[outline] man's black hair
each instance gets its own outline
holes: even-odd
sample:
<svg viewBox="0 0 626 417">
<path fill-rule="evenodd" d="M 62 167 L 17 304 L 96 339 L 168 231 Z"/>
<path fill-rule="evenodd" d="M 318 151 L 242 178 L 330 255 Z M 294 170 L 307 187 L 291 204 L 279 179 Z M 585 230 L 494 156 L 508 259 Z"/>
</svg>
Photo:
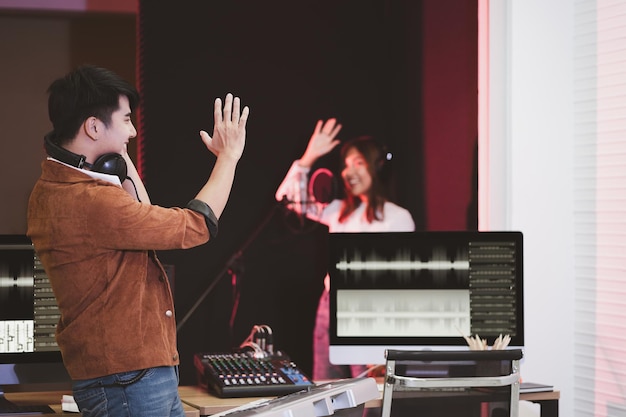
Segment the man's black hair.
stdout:
<svg viewBox="0 0 626 417">
<path fill-rule="evenodd" d="M 54 141 L 61 146 L 74 138 L 83 122 L 88 118 L 94 116 L 101 120 L 107 125 L 111 119 L 111 114 L 119 108 L 119 96 L 127 96 L 132 112 L 139 104 L 139 95 L 135 87 L 110 70 L 92 65 L 83 65 L 61 78 L 54 81 L 48 89 L 49 98 L 48 103 L 49 117 L 54 129 Z"/>
</svg>

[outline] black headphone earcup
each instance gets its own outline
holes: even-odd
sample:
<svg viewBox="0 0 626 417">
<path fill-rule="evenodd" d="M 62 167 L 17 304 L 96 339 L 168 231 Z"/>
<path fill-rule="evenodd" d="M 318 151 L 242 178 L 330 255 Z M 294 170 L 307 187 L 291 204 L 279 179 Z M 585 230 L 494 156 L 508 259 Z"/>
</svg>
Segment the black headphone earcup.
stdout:
<svg viewBox="0 0 626 417">
<path fill-rule="evenodd" d="M 120 154 L 116 153 L 107 153 L 97 158 L 93 165 L 91 169 L 98 172 L 108 174 L 115 175 L 120 178 L 121 183 L 122 182 L 127 179 L 127 165 L 125 160 Z"/>
<path fill-rule="evenodd" d="M 376 163 L 376 171 L 378 176 L 384 181 L 388 180 L 390 176 L 391 166 L 393 156 L 392 154 L 385 145 L 378 143 L 377 144 L 379 151 L 379 157 Z"/>
</svg>

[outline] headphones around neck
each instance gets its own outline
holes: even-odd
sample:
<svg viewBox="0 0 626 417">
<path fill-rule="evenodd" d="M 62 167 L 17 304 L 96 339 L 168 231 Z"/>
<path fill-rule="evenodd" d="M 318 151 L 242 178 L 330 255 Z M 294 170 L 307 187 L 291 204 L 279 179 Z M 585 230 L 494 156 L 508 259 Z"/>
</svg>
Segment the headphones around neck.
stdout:
<svg viewBox="0 0 626 417">
<path fill-rule="evenodd" d="M 86 167 L 93 171 L 117 176 L 120 180 L 120 182 L 124 182 L 128 178 L 127 173 L 127 167 L 126 162 L 120 154 L 116 153 L 107 153 L 98 157 L 93 164 L 87 163 L 85 155 L 79 155 L 67 150 L 53 142 L 52 139 L 54 131 L 44 136 L 44 147 L 48 155 L 53 158 L 72 166 L 80 168 Z"/>
</svg>

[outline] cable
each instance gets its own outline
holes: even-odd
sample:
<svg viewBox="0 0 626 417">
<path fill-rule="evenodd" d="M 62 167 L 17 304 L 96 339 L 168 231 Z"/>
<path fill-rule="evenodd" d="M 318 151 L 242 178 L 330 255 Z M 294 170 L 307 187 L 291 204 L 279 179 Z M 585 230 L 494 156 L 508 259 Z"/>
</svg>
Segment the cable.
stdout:
<svg viewBox="0 0 626 417">
<path fill-rule="evenodd" d="M 265 337 L 265 346 L 264 350 L 270 355 L 274 355 L 273 337 L 272 328 L 267 325 L 262 325 L 261 327 L 263 328 L 266 334 Z"/>
<path fill-rule="evenodd" d="M 139 196 L 137 188 L 132 178 L 127 176 L 126 179 L 130 181 L 133 186 L 138 201 L 141 202 L 141 200 Z"/>
<path fill-rule="evenodd" d="M 385 365 L 379 364 L 381 365 L 373 365 L 369 367 L 364 371 L 354 377 L 357 378 L 364 377 L 371 376 L 369 377 L 384 376 L 385 374 L 385 369 L 386 365 Z"/>
<path fill-rule="evenodd" d="M 267 325 L 254 325 L 249 334 L 239 347 L 240 349 L 251 348 L 254 352 L 254 357 L 260 358 L 274 355 L 273 336 L 271 327 Z"/>
<path fill-rule="evenodd" d="M 253 357 L 258 359 L 260 358 L 264 358 L 268 355 L 267 354 L 259 345 L 253 342 L 245 342 L 240 345 L 240 349 L 251 348 L 253 352 Z"/>
</svg>

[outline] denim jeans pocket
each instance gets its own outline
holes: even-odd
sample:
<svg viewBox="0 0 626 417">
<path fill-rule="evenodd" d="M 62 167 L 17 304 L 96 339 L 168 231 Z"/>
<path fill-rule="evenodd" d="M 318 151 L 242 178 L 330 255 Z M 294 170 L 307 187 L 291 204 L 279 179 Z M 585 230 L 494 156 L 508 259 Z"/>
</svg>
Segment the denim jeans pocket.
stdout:
<svg viewBox="0 0 626 417">
<path fill-rule="evenodd" d="M 74 383 L 73 394 L 74 399 L 80 410 L 83 415 L 106 415 L 107 407 L 107 398 L 105 388 L 98 385 L 98 380 L 87 380 Z"/>
</svg>

